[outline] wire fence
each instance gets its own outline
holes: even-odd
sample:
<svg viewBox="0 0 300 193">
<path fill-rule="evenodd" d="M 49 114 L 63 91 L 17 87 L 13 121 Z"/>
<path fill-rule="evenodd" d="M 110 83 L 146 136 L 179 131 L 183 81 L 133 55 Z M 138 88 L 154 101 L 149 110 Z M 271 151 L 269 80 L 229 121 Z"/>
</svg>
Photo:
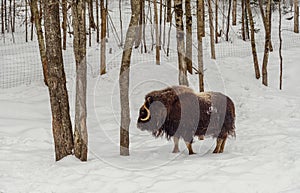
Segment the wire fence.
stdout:
<svg viewBox="0 0 300 193">
<path fill-rule="evenodd" d="M 9 34 L 0 34 L 0 89 L 4 89 L 16 87 L 23 85 L 29 85 L 35 83 L 43 85 L 43 76 L 38 45 L 35 37 L 30 41 L 25 44 L 24 31 L 21 30 L 13 35 Z M 224 34 L 219 40 L 220 43 L 216 44 L 215 49 L 217 59 L 229 57 L 244 57 L 252 55 L 250 40 L 242 41 L 239 26 L 231 26 L 229 37 L 229 41 L 225 41 Z M 110 20 L 110 36 L 107 43 L 107 70 L 109 71 L 114 68 L 120 68 L 122 49 L 119 45 L 120 36 L 114 27 L 113 21 L 119 21 L 116 14 L 115 19 L 111 13 Z M 92 46 L 88 48 L 87 54 L 88 72 L 88 76 L 96 77 L 99 75 L 100 61 L 100 46 L 93 40 Z M 284 38 L 282 49 L 287 49 L 300 46 L 300 35 L 293 33 L 293 21 L 283 20 L 282 33 Z M 64 64 L 67 80 L 75 79 L 75 63 L 72 45 L 72 39 L 68 37 L 68 43 L 67 50 L 63 52 Z M 150 61 L 155 61 L 155 52 L 151 49 L 155 46 L 151 40 L 147 40 L 148 54 L 142 54 L 141 51 L 136 51 L 133 56 L 139 58 L 141 62 Z M 256 48 L 258 53 L 264 52 L 264 30 L 262 24 L 258 22 L 255 27 L 261 31 L 256 34 Z M 209 33 L 203 40 L 203 46 L 204 62 L 210 59 L 210 44 Z M 174 24 L 171 28 L 173 37 L 170 43 L 171 52 L 169 58 L 173 58 L 177 57 L 176 48 L 175 29 Z M 274 50 L 278 50 L 279 45 L 278 30 L 276 26 L 272 34 L 272 43 Z M 153 36 L 153 29 L 152 27 L 146 32 L 149 37 Z M 164 45 L 161 54 L 166 58 L 166 45 Z M 197 41 L 194 42 L 194 53 L 197 53 Z M 195 26 L 193 32 L 194 41 L 197 37 Z M 123 26 L 128 26 L 128 20 L 124 19 Z M 254 17 L 258 18 L 260 13 L 254 13 Z M 193 61 L 197 61 L 197 55 L 194 54 Z M 125 9 L 126 14 L 130 14 L 130 10 Z M 169 61 L 176 61 L 175 58 Z M 168 29 L 164 29 L 167 33 Z"/>
<path fill-rule="evenodd" d="M 0 88 L 3 89 L 15 87 L 23 85 L 29 85 L 33 83 L 43 83 L 43 78 L 42 67 L 40 59 L 39 50 L 37 42 L 33 41 L 34 42 L 22 43 L 0 43 Z M 216 45 L 216 58 L 219 59 L 229 57 L 244 57 L 252 55 L 250 41 L 242 41 L 239 37 L 235 37 L 228 42 L 221 40 L 221 42 Z M 88 48 L 87 56 L 88 70 L 89 76 L 97 77 L 99 73 L 100 57 L 100 49 L 98 44 L 95 44 Z M 63 52 L 64 64 L 67 79 L 71 79 L 75 77 L 75 61 L 72 47 L 70 46 L 67 50 Z M 113 53 L 107 53 L 107 69 L 108 71 L 113 68 L 117 68 L 120 66 L 122 50 L 121 48 L 114 48 Z M 284 32 L 290 34 L 283 37 L 289 37 L 284 39 L 282 49 L 287 49 L 300 46 L 300 35 L 289 32 Z M 203 38 L 203 49 L 205 60 L 210 58 L 210 42 L 209 37 Z M 261 53 L 264 49 L 264 37 L 256 37 L 256 44 L 257 52 Z M 154 60 L 155 56 L 153 52 L 149 54 L 136 53 L 135 55 L 142 54 L 139 56 L 134 57 L 140 57 L 140 60 Z M 278 50 L 279 44 L 278 38 L 274 37 L 272 39 L 272 43 L 274 50 Z M 170 57 L 176 57 L 176 46 L 173 50 Z M 162 55 L 166 55 L 165 54 L 162 50 Z M 196 48 L 196 44 L 195 42 L 194 48 Z M 109 45 L 107 49 L 111 49 Z M 198 59 L 194 58 L 195 62 Z"/>
</svg>

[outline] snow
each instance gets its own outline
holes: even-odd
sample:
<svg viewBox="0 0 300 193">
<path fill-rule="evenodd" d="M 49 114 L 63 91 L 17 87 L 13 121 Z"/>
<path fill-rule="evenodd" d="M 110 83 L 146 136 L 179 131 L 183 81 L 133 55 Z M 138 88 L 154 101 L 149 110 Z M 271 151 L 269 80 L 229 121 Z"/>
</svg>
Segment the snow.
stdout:
<svg viewBox="0 0 300 193">
<path fill-rule="evenodd" d="M 284 90 L 280 91 L 276 80 L 278 72 L 278 61 L 274 52 L 270 58 L 270 80 L 275 83 L 269 87 L 261 86 L 260 80 L 255 80 L 252 65 L 244 65 L 251 62 L 251 57 L 243 58 L 227 58 L 207 65 L 206 86 L 215 90 L 222 90 L 235 101 L 237 118 L 236 122 L 237 132 L 237 139 L 229 139 L 223 154 L 212 154 L 215 141 L 209 138 L 202 141 L 195 141 L 194 148 L 197 154 L 189 157 L 184 142 L 180 142 L 181 154 L 171 154 L 173 143 L 164 139 L 154 139 L 149 133 L 140 131 L 135 126 L 138 110 L 143 101 L 143 96 L 149 91 L 177 83 L 176 65 L 170 60 L 159 66 L 154 65 L 154 60 L 145 62 L 134 65 L 131 71 L 130 105 L 132 118 L 130 131 L 131 135 L 130 156 L 126 157 L 119 156 L 118 140 L 119 136 L 119 123 L 118 68 L 111 70 L 106 76 L 89 79 L 88 103 L 89 157 L 88 162 L 83 163 L 70 156 L 59 162 L 54 162 L 54 147 L 52 138 L 49 101 L 47 88 L 39 85 L 25 86 L 10 89 L 2 90 L 0 96 L 0 145 L 0 192 L 125 192 L 231 192 L 300 192 L 300 187 L 298 182 L 300 174 L 299 126 L 300 122 L 299 103 L 300 91 L 296 73 L 300 70 L 298 63 L 300 48 L 295 48 L 282 52 L 287 61 L 284 70 Z M 72 114 L 74 110 L 74 89 L 69 89 Z M 190 78 L 192 87 L 197 89 L 197 78 L 195 74 Z M 216 75 L 221 73 L 222 78 L 215 80 Z M 224 85 L 219 85 L 222 80 Z"/>
<path fill-rule="evenodd" d="M 270 54 L 269 67 L 269 87 L 262 86 L 261 81 L 255 79 L 251 56 L 237 55 L 233 57 L 219 58 L 215 61 L 208 59 L 209 55 L 205 57 L 205 86 L 207 90 L 220 91 L 231 97 L 236 107 L 236 139 L 232 138 L 227 140 L 225 152 L 221 154 L 212 154 L 216 140 L 209 138 L 202 141 L 195 140 L 193 145 L 196 155 L 189 156 L 184 143 L 180 141 L 181 154 L 172 154 L 173 142 L 163 138 L 155 139 L 149 133 L 140 131 L 136 127 L 138 111 L 144 100 L 144 95 L 150 91 L 177 84 L 177 72 L 176 52 L 169 58 L 163 56 L 161 65 L 156 65 L 153 53 L 142 55 L 134 50 L 132 61 L 130 91 L 131 122 L 130 129 L 130 156 L 126 157 L 119 156 L 119 129 L 120 111 L 118 83 L 120 52 L 108 57 L 108 73 L 101 77 L 94 75 L 98 72 L 90 67 L 88 83 L 88 118 L 89 150 L 88 161 L 83 163 L 71 155 L 58 162 L 54 162 L 54 147 L 51 126 L 51 115 L 48 92 L 41 82 L 0 90 L 0 193 L 28 192 L 32 193 L 73 192 L 113 192 L 136 193 L 173 192 L 209 192 L 227 193 L 231 192 L 258 193 L 293 193 L 300 192 L 300 134 L 299 130 L 300 120 L 300 88 L 298 74 L 300 70 L 298 63 L 300 59 L 300 46 L 283 50 L 284 67 L 283 90 L 279 91 L 279 59 L 277 50 Z M 74 76 L 68 78 L 68 84 L 72 121 L 74 121 L 74 111 L 75 87 Z M 190 87 L 198 91 L 198 82 L 197 75 L 189 75 Z M 87 56 L 98 55 L 99 49 L 91 48 Z M 285 38 L 291 36 L 291 32 L 284 32 Z M 97 60 L 90 60 L 91 65 L 97 65 Z M 259 61 L 262 61 L 262 53 L 259 53 Z"/>
</svg>

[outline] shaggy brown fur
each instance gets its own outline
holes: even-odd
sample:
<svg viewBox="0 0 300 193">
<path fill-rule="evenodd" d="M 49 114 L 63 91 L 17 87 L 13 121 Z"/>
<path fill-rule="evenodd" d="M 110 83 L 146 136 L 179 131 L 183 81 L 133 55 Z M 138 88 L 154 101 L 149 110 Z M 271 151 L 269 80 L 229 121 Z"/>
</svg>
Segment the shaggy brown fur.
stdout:
<svg viewBox="0 0 300 193">
<path fill-rule="evenodd" d="M 217 138 L 217 144 L 214 153 L 222 153 L 228 135 L 235 136 L 235 110 L 233 102 L 229 97 L 217 92 L 212 92 L 196 93 L 190 88 L 183 86 L 175 86 L 164 89 L 151 92 L 145 96 L 145 104 L 140 108 L 140 112 L 137 125 L 138 129 L 150 131 L 156 137 L 165 135 L 169 139 L 174 136 L 174 144 L 175 144 L 173 152 L 178 152 L 178 139 L 183 138 L 189 150 L 189 154 L 194 154 L 191 144 L 193 141 L 193 137 L 197 136 L 202 140 L 204 135 L 206 136 L 212 136 Z M 147 115 L 149 111 L 150 116 Z"/>
</svg>

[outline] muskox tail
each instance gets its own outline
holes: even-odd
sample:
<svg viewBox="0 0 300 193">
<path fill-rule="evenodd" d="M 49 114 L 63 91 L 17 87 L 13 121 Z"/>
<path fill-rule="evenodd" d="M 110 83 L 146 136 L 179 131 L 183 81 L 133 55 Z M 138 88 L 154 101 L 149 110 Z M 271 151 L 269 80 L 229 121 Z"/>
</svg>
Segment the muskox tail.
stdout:
<svg viewBox="0 0 300 193">
<path fill-rule="evenodd" d="M 230 98 L 228 96 L 227 98 L 227 107 L 225 119 L 225 123 L 224 127 L 225 126 L 228 133 L 228 135 L 233 136 L 234 138 L 236 137 L 235 126 L 235 108 L 234 104 Z"/>
</svg>

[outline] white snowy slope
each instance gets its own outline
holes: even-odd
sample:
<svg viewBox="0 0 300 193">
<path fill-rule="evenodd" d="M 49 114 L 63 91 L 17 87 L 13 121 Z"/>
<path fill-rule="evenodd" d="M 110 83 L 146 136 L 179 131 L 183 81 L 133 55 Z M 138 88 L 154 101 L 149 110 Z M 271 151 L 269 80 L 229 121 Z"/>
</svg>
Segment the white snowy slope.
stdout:
<svg viewBox="0 0 300 193">
<path fill-rule="evenodd" d="M 158 193 L 162 192 L 183 193 L 205 192 L 210 193 L 300 193 L 300 88 L 299 66 L 300 54 L 299 38 L 291 32 L 292 21 L 285 21 L 283 27 L 284 48 L 283 53 L 284 64 L 283 90 L 279 91 L 279 58 L 276 46 L 278 42 L 277 31 L 272 29 L 272 40 L 276 49 L 270 55 L 268 68 L 269 74 L 269 87 L 262 86 L 261 79 L 255 80 L 250 44 L 240 41 L 237 34 L 233 34 L 229 44 L 223 41 L 217 48 L 217 61 L 209 60 L 209 38 L 204 39 L 205 56 L 204 60 L 205 70 L 205 90 L 220 91 L 231 97 L 236 107 L 236 138 L 227 139 L 224 154 L 212 154 L 216 139 L 207 138 L 203 141 L 195 140 L 193 147 L 196 155 L 189 156 L 183 141 L 180 141 L 180 154 L 172 154 L 173 142 L 162 138 L 154 139 L 150 133 L 140 131 L 136 127 L 138 111 L 144 100 L 144 96 L 150 91 L 178 84 L 177 56 L 175 50 L 171 50 L 171 55 L 168 59 L 162 50 L 162 65 L 155 65 L 155 53 L 140 54 L 138 49 L 134 50 L 131 67 L 130 92 L 131 123 L 130 128 L 130 156 L 126 157 L 119 156 L 119 133 L 120 109 L 118 80 L 121 52 L 117 46 L 112 32 L 108 45 L 113 51 L 112 55 L 107 54 L 108 66 L 108 74 L 98 78 L 99 47 L 89 48 L 87 55 L 89 75 L 88 84 L 88 121 L 89 147 L 88 161 L 84 163 L 72 156 L 55 163 L 48 89 L 40 82 L 7 89 L 0 89 L 0 193 L 79 193 L 83 192 L 92 193 Z M 25 77 L 27 83 L 31 81 L 30 77 L 37 74 L 36 65 L 39 60 L 36 41 L 20 45 L 9 44 L 9 36 L 7 35 L 5 44 L 0 43 L 0 51 L 4 57 L 0 59 L 0 70 L 9 71 L 12 77 L 5 76 L 2 80 L 17 81 Z M 67 50 L 64 54 L 64 58 L 71 109 L 72 122 L 74 122 L 74 110 L 75 88 L 74 65 L 72 51 L 72 41 L 69 37 Z M 263 50 L 264 26 L 258 20 L 256 25 L 260 30 L 256 35 L 259 52 Z M 198 90 L 197 74 L 189 75 L 190 87 Z M 130 10 L 127 0 L 125 1 L 124 26 L 128 26 Z M 118 1 L 114 1 L 110 14 L 118 13 Z M 16 42 L 23 42 L 23 31 L 15 35 Z M 24 69 L 15 69 L 14 64 L 24 61 Z M 171 48 L 176 48 L 175 35 L 171 40 Z M 261 66 L 263 53 L 259 53 L 259 61 Z M 278 23 L 274 14 L 274 27 Z M 240 29 L 235 29 L 231 33 L 237 33 Z M 24 77 L 17 77 L 22 71 Z M 41 79 L 41 72 L 36 79 Z"/>
<path fill-rule="evenodd" d="M 284 61 L 284 82 L 282 91 L 278 90 L 279 70 L 278 54 L 274 52 L 270 55 L 269 68 L 270 87 L 261 86 L 261 80 L 255 80 L 251 57 L 221 59 L 214 62 L 206 58 L 206 89 L 224 92 L 233 99 L 236 106 L 236 139 L 229 139 L 227 143 L 223 154 L 211 154 L 216 141 L 208 138 L 203 141 L 195 140 L 194 147 L 197 155 L 189 156 L 183 141 L 180 141 L 181 154 L 171 154 L 173 143 L 163 138 L 155 139 L 149 133 L 140 131 L 136 127 L 136 121 L 139 107 L 143 102 L 145 94 L 154 89 L 159 89 L 177 83 L 177 68 L 176 59 L 169 60 L 165 58 L 160 66 L 154 65 L 154 57 L 133 57 L 131 73 L 130 102 L 131 111 L 130 146 L 130 157 L 119 157 L 119 117 L 118 68 L 113 68 L 103 77 L 89 78 L 88 103 L 89 157 L 87 162 L 83 163 L 70 156 L 58 162 L 54 162 L 54 153 L 51 126 L 51 116 L 47 89 L 41 85 L 23 86 L 16 88 L 0 90 L 0 193 L 28 192 L 32 193 L 37 192 L 49 193 L 56 192 L 120 192 L 124 193 L 181 192 L 213 192 L 226 193 L 230 192 L 293 193 L 300 192 L 300 134 L 299 130 L 300 120 L 300 90 L 298 74 L 300 70 L 298 63 L 300 59 L 300 47 L 283 51 Z M 74 117 L 74 84 L 71 79 L 68 83 L 70 97 L 72 120 Z M 197 75 L 192 75 L 190 79 L 190 86 L 197 90 Z"/>
</svg>

